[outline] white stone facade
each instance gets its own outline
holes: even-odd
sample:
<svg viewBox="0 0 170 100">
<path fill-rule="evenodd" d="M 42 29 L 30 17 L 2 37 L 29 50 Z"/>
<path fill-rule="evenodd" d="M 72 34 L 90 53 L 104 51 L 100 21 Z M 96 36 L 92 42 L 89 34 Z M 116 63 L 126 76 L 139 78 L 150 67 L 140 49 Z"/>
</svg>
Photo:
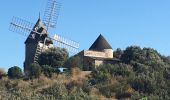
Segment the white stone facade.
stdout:
<svg viewBox="0 0 170 100">
<path fill-rule="evenodd" d="M 102 51 L 104 52 L 100 51 L 96 51 L 88 50 L 84 50 L 84 56 L 91 57 L 104 58 L 113 58 L 113 50 L 111 49 L 106 49 L 104 50 Z"/>
</svg>

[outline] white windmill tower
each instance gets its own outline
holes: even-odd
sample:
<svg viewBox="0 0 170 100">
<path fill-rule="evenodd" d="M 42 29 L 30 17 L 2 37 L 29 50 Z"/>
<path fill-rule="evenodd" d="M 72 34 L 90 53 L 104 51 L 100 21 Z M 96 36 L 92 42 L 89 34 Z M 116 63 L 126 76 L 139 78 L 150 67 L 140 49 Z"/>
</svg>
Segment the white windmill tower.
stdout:
<svg viewBox="0 0 170 100">
<path fill-rule="evenodd" d="M 38 58 L 41 53 L 42 52 L 49 48 L 54 47 L 59 47 L 67 49 L 70 52 L 68 53 L 72 52 L 74 53 L 78 52 L 79 46 L 80 45 L 76 42 L 69 39 L 67 39 L 57 34 L 56 33 L 53 37 L 49 36 L 48 29 L 51 28 L 55 28 L 59 12 L 60 5 L 58 1 L 57 3 L 57 0 L 49 0 L 47 4 L 47 8 L 46 8 L 43 21 L 39 18 L 35 25 L 29 22 L 16 17 L 13 17 L 12 21 L 10 24 L 10 30 L 21 34 L 27 37 L 26 41 L 25 42 L 25 58 L 24 67 L 24 71 L 26 74 L 29 68 L 30 64 L 34 63 L 38 63 Z"/>
</svg>

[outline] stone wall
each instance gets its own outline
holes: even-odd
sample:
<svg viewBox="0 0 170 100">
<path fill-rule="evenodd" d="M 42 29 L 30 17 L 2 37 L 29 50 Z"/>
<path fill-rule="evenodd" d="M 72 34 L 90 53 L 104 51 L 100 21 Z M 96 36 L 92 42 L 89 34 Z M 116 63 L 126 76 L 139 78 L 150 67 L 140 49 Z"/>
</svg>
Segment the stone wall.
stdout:
<svg viewBox="0 0 170 100">
<path fill-rule="evenodd" d="M 102 52 L 89 50 L 84 50 L 84 56 L 93 57 L 106 58 L 113 58 L 113 50 L 111 49 L 106 49 Z"/>
<path fill-rule="evenodd" d="M 48 49 L 54 47 L 53 44 L 51 44 L 43 46 L 43 43 L 27 43 L 25 46 L 25 57 L 24 68 L 24 72 L 27 73 L 27 71 L 29 68 L 30 64 L 34 63 L 34 57 L 36 52 L 37 46 L 41 46 L 40 47 L 42 51 L 43 52 Z"/>
<path fill-rule="evenodd" d="M 106 59 L 107 58 L 113 58 L 113 50 L 111 49 L 104 49 Z"/>
<path fill-rule="evenodd" d="M 95 64 L 95 60 L 91 58 L 87 57 L 83 57 L 83 70 L 90 71 L 88 70 L 92 70 L 92 66 L 93 68 Z"/>
<path fill-rule="evenodd" d="M 26 72 L 29 68 L 30 64 L 34 62 L 34 58 L 36 50 L 38 44 L 36 43 L 32 44 L 34 43 L 29 43 L 25 45 L 25 57 L 24 68 L 24 72 Z"/>
</svg>

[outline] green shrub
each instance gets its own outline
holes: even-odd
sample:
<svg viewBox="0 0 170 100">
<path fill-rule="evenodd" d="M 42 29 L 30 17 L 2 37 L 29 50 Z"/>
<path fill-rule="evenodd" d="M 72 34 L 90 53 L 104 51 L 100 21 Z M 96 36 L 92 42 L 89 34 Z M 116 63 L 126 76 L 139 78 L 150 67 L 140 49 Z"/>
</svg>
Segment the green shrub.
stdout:
<svg viewBox="0 0 170 100">
<path fill-rule="evenodd" d="M 111 76 L 115 75 L 113 76 L 128 76 L 130 73 L 130 68 L 129 70 L 128 65 L 120 63 L 118 64 L 112 64 L 114 65 L 109 64 L 105 64 L 97 67 L 96 71 L 94 72 L 98 72 L 99 75 L 102 75 L 102 73 L 106 74 L 110 74 Z"/>
<path fill-rule="evenodd" d="M 68 100 L 96 100 L 96 99 L 90 96 L 80 88 L 75 88 L 77 87 L 73 88 L 76 90 L 73 90 L 70 94 L 68 98 Z"/>
<path fill-rule="evenodd" d="M 155 89 L 156 91 L 156 87 L 155 82 L 157 81 L 155 81 L 149 77 L 148 76 L 140 75 L 141 76 L 137 76 L 134 80 L 133 79 L 131 83 L 130 83 L 132 87 L 133 88 L 137 91 L 139 91 L 143 93 L 149 93 L 147 94 L 154 93 Z"/>
<path fill-rule="evenodd" d="M 22 76 L 22 72 L 21 68 L 20 68 L 16 66 L 9 68 L 8 71 L 8 77 L 14 79 L 23 77 Z"/>
<path fill-rule="evenodd" d="M 123 53 L 123 52 L 124 51 L 119 48 L 117 48 L 116 51 L 113 52 L 113 56 L 117 58 L 120 58 Z"/>
<path fill-rule="evenodd" d="M 42 71 L 44 75 L 51 78 L 54 71 L 54 70 L 51 66 L 47 65 L 43 65 L 42 67 Z"/>
<path fill-rule="evenodd" d="M 110 70 L 110 74 L 117 76 L 121 76 L 126 77 L 124 76 L 129 76 L 130 72 L 130 69 L 128 69 L 128 65 L 120 63 L 121 64 L 115 64 L 111 66 Z"/>
<path fill-rule="evenodd" d="M 64 67 L 70 69 L 76 67 L 80 68 L 82 70 L 83 69 L 83 65 L 81 61 L 80 57 L 76 56 L 72 56 L 74 57 L 70 57 L 69 60 L 68 58 L 64 64 Z"/>
<path fill-rule="evenodd" d="M 58 82 L 56 83 L 51 86 L 47 88 L 42 90 L 41 93 L 44 95 L 49 95 L 53 96 L 56 100 L 67 100 L 68 96 L 68 94 L 67 90 L 65 86 L 66 85 L 60 82 Z"/>
<path fill-rule="evenodd" d="M 29 70 L 29 78 L 33 79 L 34 78 L 39 78 L 40 75 L 42 71 L 40 65 L 35 63 L 34 63 L 30 65 Z"/>
</svg>

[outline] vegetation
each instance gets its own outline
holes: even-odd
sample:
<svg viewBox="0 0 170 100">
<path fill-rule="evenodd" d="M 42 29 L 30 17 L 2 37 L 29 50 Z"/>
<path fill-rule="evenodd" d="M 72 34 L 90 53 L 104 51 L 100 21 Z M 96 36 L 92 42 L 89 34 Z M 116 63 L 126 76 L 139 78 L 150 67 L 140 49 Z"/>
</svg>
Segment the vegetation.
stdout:
<svg viewBox="0 0 170 100">
<path fill-rule="evenodd" d="M 45 76 L 51 78 L 53 74 L 54 71 L 52 67 L 48 65 L 43 65 L 42 67 L 42 71 Z"/>
<path fill-rule="evenodd" d="M 62 63 L 62 64 L 71 70 L 62 74 L 55 73 L 54 67 L 49 65 L 56 65 L 51 63 L 36 65 L 38 64 L 32 64 L 32 74 L 34 77 L 30 80 L 24 81 L 23 79 L 15 80 L 8 79 L 7 77 L 3 77 L 0 81 L 0 99 L 4 100 L 13 98 L 11 99 L 23 100 L 21 99 L 30 100 L 46 100 L 50 99 L 55 100 L 97 100 L 118 99 L 123 100 L 127 99 L 134 100 L 139 100 L 143 98 L 147 98 L 149 100 L 170 100 L 170 57 L 167 57 L 160 54 L 155 50 L 151 48 L 141 48 L 137 46 L 129 46 L 125 50 L 117 49 L 114 53 L 114 57 L 118 58 L 121 61 L 114 64 L 106 64 L 98 66 L 90 72 L 81 71 L 82 67 L 81 63 L 79 58 L 73 57 L 69 59 L 65 60 L 65 59 L 61 60 L 58 65 Z M 37 75 L 34 75 L 38 73 L 36 72 L 41 72 Z"/>
<path fill-rule="evenodd" d="M 20 67 L 16 66 L 9 68 L 8 71 L 8 77 L 12 79 L 15 79 L 23 77 L 22 76 L 22 71 Z"/>
<path fill-rule="evenodd" d="M 79 56 L 75 56 L 71 57 L 65 61 L 64 66 L 64 67 L 69 69 L 77 67 L 81 69 L 83 69 L 83 65 L 81 61 Z"/>
<path fill-rule="evenodd" d="M 60 48 L 51 48 L 49 49 L 45 52 L 42 53 L 39 58 L 39 61 L 38 61 L 41 66 L 43 65 L 47 65 L 53 67 L 53 68 L 57 68 L 62 67 L 64 63 L 68 58 L 68 51 L 67 53 L 66 49 Z"/>
<path fill-rule="evenodd" d="M 43 75 L 39 75 L 41 76 L 37 79 L 33 78 L 35 79 L 25 81 L 21 79 L 19 80 L 12 80 L 5 77 L 3 77 L 0 81 L 0 93 L 1 91 L 0 99 L 3 100 L 97 100 L 95 96 L 90 95 L 87 93 L 85 91 L 82 87 L 84 82 L 87 82 L 87 78 L 83 78 L 81 79 L 79 78 L 75 79 L 77 75 L 75 77 L 75 73 L 63 73 L 65 74 L 57 75 L 59 74 L 55 74 L 50 78 L 48 78 Z M 79 69 L 78 73 L 83 75 Z M 76 84 L 70 86 L 70 84 L 74 84 L 72 83 Z M 86 77 L 85 75 L 84 77 Z"/>
<path fill-rule="evenodd" d="M 42 69 L 39 64 L 34 63 L 30 65 L 29 70 L 29 78 L 33 79 L 34 78 L 39 78 L 40 75 L 42 71 Z"/>
<path fill-rule="evenodd" d="M 116 64 L 108 65 L 104 65 L 100 66 L 93 72 L 91 81 L 99 90 L 102 94 L 103 95 L 108 98 L 112 98 L 113 97 L 119 99 L 138 99 L 138 100 L 143 97 L 147 97 L 150 100 L 169 100 L 170 98 L 170 81 L 168 76 L 170 76 L 170 61 L 169 57 L 166 57 L 161 55 L 155 50 L 151 48 L 142 48 L 135 46 L 130 46 L 132 47 L 128 47 L 124 50 L 122 54 L 120 53 L 116 53 L 119 55 L 121 62 Z"/>
</svg>

